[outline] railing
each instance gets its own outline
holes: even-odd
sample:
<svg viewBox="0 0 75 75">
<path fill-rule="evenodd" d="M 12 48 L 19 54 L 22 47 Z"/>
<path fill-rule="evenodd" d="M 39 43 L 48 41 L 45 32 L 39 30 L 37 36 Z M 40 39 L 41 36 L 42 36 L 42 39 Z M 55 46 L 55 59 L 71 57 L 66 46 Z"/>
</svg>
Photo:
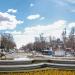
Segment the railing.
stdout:
<svg viewBox="0 0 75 75">
<path fill-rule="evenodd" d="M 15 61 L 11 60 L 7 61 L 6 59 L 6 61 L 2 60 L 0 62 L 0 75 L 75 75 L 75 61 L 73 60 L 69 61 L 71 60 L 57 60 L 54 58 L 55 59 L 52 59 L 48 60 L 50 59 L 46 60 L 48 59 L 45 60 L 41 59 L 43 60 L 38 60 L 24 61 Z"/>
</svg>

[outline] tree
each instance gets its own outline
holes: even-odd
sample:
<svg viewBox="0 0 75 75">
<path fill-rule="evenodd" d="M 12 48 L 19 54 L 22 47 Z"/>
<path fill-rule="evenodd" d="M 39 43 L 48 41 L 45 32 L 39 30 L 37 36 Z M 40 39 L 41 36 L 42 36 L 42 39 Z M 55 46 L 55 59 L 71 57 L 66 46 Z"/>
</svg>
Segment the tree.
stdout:
<svg viewBox="0 0 75 75">
<path fill-rule="evenodd" d="M 40 37 L 35 37 L 35 41 L 33 47 L 33 49 L 37 51 L 41 51 L 45 49 L 46 49 L 47 46 L 45 45 L 47 45 L 46 40 L 46 39 L 43 35 L 43 33 L 42 33 L 38 36 Z"/>
<path fill-rule="evenodd" d="M 66 39 L 67 41 L 66 34 L 66 28 L 65 28 L 62 34 L 63 43 L 64 45 L 63 47 L 65 50 L 66 46 Z"/>
<path fill-rule="evenodd" d="M 10 48 L 11 49 L 15 49 L 13 48 L 17 46 L 16 45 L 15 43 L 12 35 L 8 33 L 2 33 L 1 36 L 1 48 L 8 52 Z"/>
<path fill-rule="evenodd" d="M 75 27 L 72 27 L 68 37 L 66 37 L 66 27 L 62 34 L 63 38 L 64 48 L 70 48 L 75 50 Z"/>
<path fill-rule="evenodd" d="M 73 49 L 75 49 L 75 27 L 72 27 L 71 30 L 69 37 L 70 47 Z"/>
</svg>

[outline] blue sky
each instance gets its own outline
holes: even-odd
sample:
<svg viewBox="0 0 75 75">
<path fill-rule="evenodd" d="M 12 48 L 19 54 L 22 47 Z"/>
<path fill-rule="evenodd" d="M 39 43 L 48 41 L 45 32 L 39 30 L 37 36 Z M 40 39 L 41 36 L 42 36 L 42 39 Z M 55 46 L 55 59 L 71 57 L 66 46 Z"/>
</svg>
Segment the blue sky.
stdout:
<svg viewBox="0 0 75 75">
<path fill-rule="evenodd" d="M 53 32 L 55 35 L 56 30 L 55 32 L 55 27 L 58 27 L 57 38 L 59 35 L 59 38 L 62 31 L 63 31 L 64 27 L 67 27 L 67 31 L 69 31 L 72 26 L 75 26 L 75 0 L 1 0 L 0 3 L 0 32 L 8 32 L 17 34 L 22 33 L 24 33 L 26 36 L 23 38 L 27 37 L 25 38 L 28 39 L 28 42 L 24 41 L 21 40 L 22 39 L 20 35 L 16 36 L 18 35 L 14 35 L 15 39 L 16 38 L 15 40 L 15 41 L 19 43 L 22 42 L 21 46 L 22 45 L 26 43 L 32 42 L 29 37 L 32 37 L 32 39 L 33 41 L 33 37 L 37 36 L 39 34 L 42 32 L 46 34 L 51 35 Z M 49 27 L 48 26 L 53 30 L 52 32 L 48 30 L 46 30 L 44 29 Z M 20 40 L 22 41 L 18 41 L 18 40 Z M 59 25 L 60 23 L 60 27 Z M 35 36 L 33 36 L 34 34 Z M 16 37 L 20 37 L 18 38 Z M 34 33 L 35 32 L 37 33 Z M 61 33 L 58 33 L 59 32 Z M 16 39 L 19 39 L 17 40 Z"/>
</svg>

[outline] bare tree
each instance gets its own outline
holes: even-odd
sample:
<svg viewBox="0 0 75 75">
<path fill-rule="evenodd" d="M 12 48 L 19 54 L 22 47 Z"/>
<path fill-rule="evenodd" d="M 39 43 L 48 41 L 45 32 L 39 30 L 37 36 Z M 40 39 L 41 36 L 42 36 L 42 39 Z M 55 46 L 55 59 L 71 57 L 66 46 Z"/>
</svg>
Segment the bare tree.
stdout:
<svg viewBox="0 0 75 75">
<path fill-rule="evenodd" d="M 66 39 L 67 41 L 66 32 L 66 27 L 62 33 L 63 44 L 65 45 L 63 47 L 65 50 L 66 46 Z"/>
<path fill-rule="evenodd" d="M 72 27 L 71 30 L 69 37 L 70 47 L 73 49 L 75 49 L 75 27 Z"/>
<path fill-rule="evenodd" d="M 2 33 L 1 36 L 1 48 L 5 50 L 5 51 L 9 51 L 9 49 L 12 49 L 17 46 L 16 45 L 15 43 L 12 35 L 7 33 Z"/>
</svg>

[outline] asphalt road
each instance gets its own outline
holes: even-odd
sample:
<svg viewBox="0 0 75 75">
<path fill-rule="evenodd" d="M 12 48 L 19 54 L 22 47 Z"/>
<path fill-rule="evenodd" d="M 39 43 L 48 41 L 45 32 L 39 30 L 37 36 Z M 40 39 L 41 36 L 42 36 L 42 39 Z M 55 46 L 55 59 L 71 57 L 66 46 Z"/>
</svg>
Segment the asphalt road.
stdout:
<svg viewBox="0 0 75 75">
<path fill-rule="evenodd" d="M 35 61 L 33 63 L 31 61 L 0 61 L 0 71 L 2 72 L 2 71 L 23 71 L 24 70 L 25 71 L 25 70 L 34 70 L 34 69 L 39 69 L 39 68 L 47 68 L 48 67 L 48 68 L 57 68 L 57 69 L 71 69 L 71 70 L 75 70 L 75 61 L 72 61 L 72 62 L 71 61 L 66 61 L 66 63 L 63 62 L 61 61 L 61 62 L 56 60 L 55 61 L 49 61 L 49 62 L 47 60 L 43 62 L 38 62 L 38 63 L 35 63 Z M 37 60 L 36 62 L 39 61 Z M 47 61 L 47 62 L 46 62 Z M 71 63 L 70 62 L 71 62 Z M 73 63 L 72 62 L 73 62 Z M 68 63 L 68 64 L 67 64 Z"/>
</svg>

